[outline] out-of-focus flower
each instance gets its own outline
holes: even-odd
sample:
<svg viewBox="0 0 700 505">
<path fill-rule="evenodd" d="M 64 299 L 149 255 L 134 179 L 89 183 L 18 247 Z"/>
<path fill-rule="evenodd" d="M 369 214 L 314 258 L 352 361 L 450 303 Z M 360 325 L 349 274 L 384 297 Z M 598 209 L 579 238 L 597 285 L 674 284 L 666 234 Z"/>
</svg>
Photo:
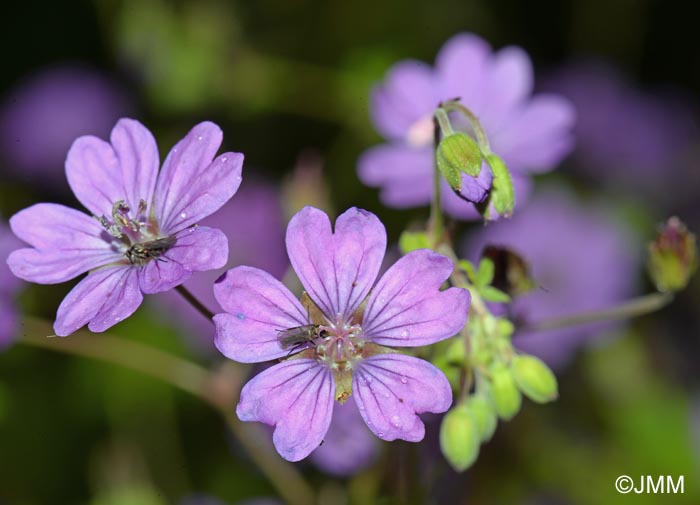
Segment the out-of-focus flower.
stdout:
<svg viewBox="0 0 700 505">
<path fill-rule="evenodd" d="M 567 193 L 550 189 L 534 197 L 528 206 L 511 220 L 494 224 L 467 238 L 465 248 L 468 258 L 476 260 L 484 246 L 491 244 L 508 247 L 520 253 L 531 266 L 533 279 L 540 287 L 514 299 L 512 306 L 513 316 L 518 323 L 535 323 L 548 319 L 603 309 L 623 300 L 633 292 L 640 258 L 627 231 L 601 212 L 578 204 L 572 196 Z M 577 348 L 611 326 L 595 324 L 541 332 L 517 331 L 512 342 L 523 351 L 539 356 L 552 366 L 562 366 Z"/>
<path fill-rule="evenodd" d="M 66 154 L 72 142 L 79 136 L 89 134 L 106 137 L 117 119 L 131 113 L 131 107 L 124 91 L 114 82 L 101 73 L 91 69 L 78 66 L 65 65 L 47 68 L 29 76 L 8 93 L 0 109 L 0 154 L 9 170 L 28 178 L 41 175 L 44 182 L 47 176 L 52 182 L 63 183 L 63 166 Z"/>
<path fill-rule="evenodd" d="M 6 263 L 6 259 L 11 251 L 15 249 L 21 245 L 12 234 L 3 221 L 0 221 L 0 350 L 2 350 L 11 344 L 17 330 L 17 312 L 14 303 L 13 298 L 21 286 L 21 281 L 13 276 Z"/>
<path fill-rule="evenodd" d="M 227 272 L 214 287 L 216 298 L 226 312 L 215 316 L 217 348 L 229 358 L 243 362 L 259 362 L 282 358 L 300 350 L 293 358 L 277 364 L 257 375 L 242 390 L 236 413 L 242 421 L 257 421 L 275 426 L 273 441 L 279 453 L 291 462 L 303 459 L 319 446 L 328 431 L 332 416 L 334 400 L 343 403 L 352 393 L 363 420 L 378 437 L 389 441 L 399 439 L 418 441 L 424 437 L 424 426 L 417 414 L 424 412 L 445 412 L 451 404 L 451 390 L 445 375 L 428 362 L 399 353 L 384 346 L 411 347 L 426 345 L 454 336 L 466 322 L 469 300 L 468 291 L 458 288 L 439 290 L 454 268 L 448 258 L 426 249 L 413 251 L 399 260 L 375 283 L 386 248 L 386 230 L 375 215 L 353 207 L 338 217 L 334 233 L 328 215 L 317 209 L 307 206 L 291 219 L 287 230 L 286 243 L 290 260 L 310 299 L 305 308 L 284 285 L 263 270 L 240 266 Z"/>
<path fill-rule="evenodd" d="M 695 188 L 700 180 L 699 172 L 690 170 L 683 159 L 688 156 L 692 141 L 697 135 L 689 109 L 678 97 L 657 95 L 641 91 L 628 82 L 615 68 L 602 62 L 589 61 L 572 64 L 553 73 L 543 83 L 543 89 L 563 94 L 574 103 L 577 111 L 577 121 L 575 126 L 576 146 L 573 156 L 576 170 L 600 181 L 613 185 L 616 190 L 625 188 L 636 191 L 644 189 L 652 193 L 656 200 L 669 196 L 676 199 L 695 172 Z"/>
<path fill-rule="evenodd" d="M 377 440 L 368 429 L 360 415 L 357 405 L 352 402 L 342 404 L 336 403 L 331 423 L 322 445 L 311 454 L 311 460 L 324 472 L 340 476 L 350 476 L 367 467 L 378 457 L 380 447 Z"/>
<path fill-rule="evenodd" d="M 656 240 L 652 241 L 648 246 L 649 255 L 647 265 L 652 280 L 660 292 L 672 292 L 679 291 L 685 288 L 698 267 L 698 252 L 697 239 L 677 217 L 673 217 L 660 227 Z"/>
<path fill-rule="evenodd" d="M 284 234 L 283 213 L 280 194 L 277 188 L 271 184 L 247 178 L 243 182 L 235 197 L 214 214 L 202 220 L 199 224 L 222 230 L 229 239 L 229 257 L 225 269 L 229 269 L 239 265 L 248 265 L 266 270 L 276 277 L 281 278 L 287 270 L 289 265 L 284 246 Z M 169 319 L 177 318 L 177 324 L 194 337 L 191 341 L 197 346 L 214 351 L 212 322 L 204 317 L 177 293 L 167 292 L 155 297 L 160 309 L 164 309 Z M 184 286 L 208 308 L 218 307 L 212 288 L 217 278 L 223 273 L 223 268 L 203 272 L 187 281 Z"/>
<path fill-rule="evenodd" d="M 224 267 L 228 256 L 228 242 L 221 230 L 197 225 L 200 220 L 216 211 L 232 197 L 240 184 L 243 155 L 239 153 L 225 153 L 214 158 L 222 140 L 222 132 L 215 124 L 206 122 L 197 125 L 170 151 L 159 174 L 159 156 L 154 137 L 141 123 L 130 119 L 122 119 L 115 125 L 108 143 L 94 136 L 79 137 L 72 145 L 66 161 L 67 179 L 77 198 L 93 216 L 58 204 L 40 203 L 19 212 L 10 219 L 11 230 L 31 247 L 14 251 L 8 258 L 8 264 L 15 275 L 23 279 L 42 284 L 60 283 L 89 272 L 66 297 L 59 307 L 54 328 L 57 335 L 66 336 L 86 324 L 92 332 L 104 331 L 133 313 L 143 301 L 143 295 L 166 291 L 186 281 L 195 272 Z"/>
<path fill-rule="evenodd" d="M 551 170 L 570 151 L 573 138 L 570 131 L 574 122 L 574 109 L 567 100 L 557 95 L 543 94 L 532 96 L 533 70 L 529 56 L 520 48 L 510 46 L 495 53 L 483 39 L 471 34 L 459 34 L 448 41 L 438 55 L 434 69 L 419 61 L 408 60 L 400 62 L 390 69 L 384 82 L 376 87 L 372 95 L 372 119 L 377 129 L 389 142 L 365 151 L 359 161 L 358 172 L 363 183 L 381 188 L 381 199 L 387 206 L 402 208 L 426 205 L 431 200 L 433 165 L 433 113 L 440 102 L 457 98 L 478 117 L 488 137 L 492 150 L 502 158 L 512 173 L 518 200 L 522 201 L 530 190 L 527 175 Z M 443 181 L 445 211 L 456 217 L 468 219 L 479 217 L 475 209 L 456 196 Z M 470 176 L 464 175 L 464 187 L 471 189 L 490 185 L 491 172 L 484 162 L 478 183 Z"/>
</svg>

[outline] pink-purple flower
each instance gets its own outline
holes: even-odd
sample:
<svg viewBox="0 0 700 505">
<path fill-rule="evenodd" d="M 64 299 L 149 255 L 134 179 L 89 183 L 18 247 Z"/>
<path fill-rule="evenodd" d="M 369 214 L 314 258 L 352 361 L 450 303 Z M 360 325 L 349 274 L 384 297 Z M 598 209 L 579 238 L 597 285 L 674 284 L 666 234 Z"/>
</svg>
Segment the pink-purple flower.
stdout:
<svg viewBox="0 0 700 505">
<path fill-rule="evenodd" d="M 381 200 L 389 207 L 405 208 L 426 205 L 431 201 L 433 162 L 433 114 L 439 103 L 457 98 L 477 116 L 488 137 L 491 149 L 504 160 L 513 177 L 518 201 L 525 199 L 530 187 L 527 176 L 553 169 L 572 147 L 573 139 L 571 131 L 574 121 L 574 108 L 565 98 L 551 94 L 532 95 L 533 69 L 528 55 L 519 47 L 507 47 L 495 53 L 483 39 L 471 34 L 458 34 L 448 41 L 437 56 L 435 67 L 413 60 L 402 61 L 391 68 L 384 81 L 373 90 L 371 109 L 373 124 L 388 142 L 370 149 L 363 154 L 358 163 L 358 173 L 363 183 L 381 188 Z M 477 179 L 463 174 L 463 197 L 476 202 L 485 199 L 493 176 L 485 162 Z M 457 218 L 471 219 L 479 216 L 474 208 L 452 192 L 443 181 L 443 206 L 447 212 Z M 459 117 L 454 116 L 455 124 L 460 125 Z"/>
<path fill-rule="evenodd" d="M 375 214 L 355 208 L 349 209 L 337 219 L 334 232 L 327 214 L 308 206 L 293 217 L 287 229 L 286 245 L 291 262 L 311 302 L 303 304 L 279 281 L 264 271 L 249 267 L 238 267 L 228 271 L 214 286 L 215 296 L 226 312 L 215 316 L 217 348 L 227 357 L 242 362 L 260 362 L 293 356 L 260 373 L 244 386 L 236 411 L 242 421 L 257 421 L 275 426 L 273 441 L 278 451 L 285 459 L 296 461 L 308 456 L 323 440 L 331 421 L 335 400 L 343 402 L 352 394 L 366 424 L 380 439 L 418 441 L 424 437 L 424 426 L 418 415 L 423 412 L 444 412 L 449 408 L 452 398 L 450 386 L 442 372 L 426 361 L 399 353 L 389 347 L 414 347 L 426 345 L 451 337 L 465 325 L 469 304 L 469 292 L 459 288 L 440 289 L 454 268 L 450 259 L 429 250 L 417 250 L 401 258 L 375 283 L 386 249 L 386 230 Z M 287 345 L 279 338 L 293 328 L 296 333 L 308 332 L 309 338 L 300 340 L 298 345 Z"/>
<path fill-rule="evenodd" d="M 223 267 L 228 257 L 228 243 L 224 234 L 217 229 L 196 225 L 199 221 L 217 210 L 231 198 L 240 184 L 243 155 L 239 153 L 224 153 L 215 158 L 222 141 L 222 131 L 210 121 L 198 124 L 170 151 L 159 173 L 159 155 L 154 137 L 140 122 L 121 118 L 112 131 L 109 143 L 93 136 L 82 136 L 73 143 L 66 160 L 66 175 L 74 194 L 90 214 L 57 204 L 41 203 L 20 211 L 10 219 L 11 231 L 30 246 L 13 252 L 8 259 L 8 264 L 15 275 L 23 279 L 42 284 L 62 283 L 87 272 L 87 276 L 76 285 L 59 306 L 54 327 L 57 336 L 65 336 L 85 325 L 93 332 L 104 331 L 132 314 L 142 302 L 144 295 L 168 290 L 184 282 L 195 272 Z"/>
<path fill-rule="evenodd" d="M 4 260 L 12 250 L 20 245 L 7 227 L 4 221 L 0 221 L 0 257 L 3 261 L 0 264 L 0 350 L 4 349 L 10 345 L 14 339 L 18 324 L 17 312 L 13 298 L 22 284 L 20 280 L 13 276 L 5 264 Z"/>
</svg>

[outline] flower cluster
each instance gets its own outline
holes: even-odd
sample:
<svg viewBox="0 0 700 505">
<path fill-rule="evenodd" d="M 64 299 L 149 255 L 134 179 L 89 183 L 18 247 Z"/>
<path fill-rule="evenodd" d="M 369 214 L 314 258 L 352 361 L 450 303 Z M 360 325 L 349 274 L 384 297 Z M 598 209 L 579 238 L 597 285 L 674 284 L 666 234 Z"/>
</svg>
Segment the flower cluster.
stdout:
<svg viewBox="0 0 700 505">
<path fill-rule="evenodd" d="M 470 293 L 460 288 L 439 289 L 453 271 L 453 264 L 449 259 L 429 250 L 417 250 L 401 258 L 375 283 L 386 248 L 386 231 L 375 215 L 359 209 L 349 209 L 337 219 L 334 232 L 326 213 L 307 206 L 289 221 L 286 242 L 290 260 L 310 299 L 306 307 L 280 282 L 262 270 L 246 267 L 230 269 L 215 285 L 215 296 L 226 312 L 215 316 L 217 348 L 227 357 L 242 362 L 261 362 L 285 357 L 298 351 L 294 356 L 258 374 L 242 389 L 237 415 L 243 421 L 259 421 L 276 427 L 273 439 L 278 452 L 286 459 L 294 461 L 304 458 L 320 445 L 330 425 L 335 399 L 343 403 L 352 394 L 362 417 L 372 431 L 381 439 L 418 441 L 424 437 L 424 426 L 417 414 L 424 412 L 444 412 L 451 406 L 451 389 L 443 373 L 426 361 L 394 351 L 389 347 L 414 347 L 426 345 L 451 337 L 462 329 L 467 319 Z M 289 330 L 304 337 L 286 345 Z"/>
<path fill-rule="evenodd" d="M 214 158 L 222 140 L 222 132 L 215 124 L 207 122 L 198 124 L 171 150 L 159 172 L 159 157 L 155 139 L 143 125 L 132 119 L 122 119 L 113 128 L 109 143 L 92 136 L 79 137 L 73 144 L 66 159 L 66 174 L 74 195 L 93 216 L 58 204 L 40 203 L 19 212 L 9 220 L 14 235 L 31 246 L 12 252 L 7 261 L 14 274 L 23 279 L 42 284 L 62 283 L 89 271 L 66 297 L 59 307 L 54 328 L 57 335 L 66 336 L 88 323 L 90 331 L 101 332 L 131 315 L 143 301 L 143 295 L 169 290 L 185 281 L 195 272 L 224 266 L 228 253 L 228 241 L 220 230 L 196 225 L 198 221 L 219 209 L 236 191 L 240 183 L 243 155 L 239 153 L 226 153 Z"/>
<path fill-rule="evenodd" d="M 493 152 L 498 153 L 512 172 L 517 200 L 523 200 L 530 191 L 527 175 L 551 170 L 571 149 L 573 142 L 571 131 L 574 120 L 574 108 L 565 98 L 551 94 L 532 95 L 533 81 L 532 65 L 527 54 L 518 47 L 508 47 L 494 53 L 485 41 L 473 34 L 459 34 L 448 41 L 438 54 L 434 68 L 415 60 L 402 61 L 390 69 L 384 82 L 376 87 L 372 95 L 372 119 L 377 129 L 389 142 L 366 151 L 358 162 L 358 174 L 363 183 L 381 188 L 381 201 L 389 207 L 403 208 L 427 205 L 431 200 L 433 165 L 433 113 L 440 103 L 457 98 L 477 116 L 487 135 Z M 464 197 L 476 202 L 485 199 L 491 184 L 492 173 L 485 163 L 478 177 L 463 176 Z M 443 181 L 443 204 L 445 211 L 457 218 L 473 219 L 478 217 L 478 213 L 452 192 Z"/>
</svg>

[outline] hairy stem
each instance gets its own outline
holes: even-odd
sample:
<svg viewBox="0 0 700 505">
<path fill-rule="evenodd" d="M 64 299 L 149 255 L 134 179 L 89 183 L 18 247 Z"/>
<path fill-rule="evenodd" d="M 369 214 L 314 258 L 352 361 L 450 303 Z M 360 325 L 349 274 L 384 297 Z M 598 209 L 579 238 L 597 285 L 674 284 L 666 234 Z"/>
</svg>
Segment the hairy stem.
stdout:
<svg viewBox="0 0 700 505">
<path fill-rule="evenodd" d="M 434 128 L 434 137 L 433 156 L 434 160 L 433 179 L 433 197 L 431 202 L 430 223 L 432 233 L 433 243 L 437 245 L 442 241 L 444 230 L 443 218 L 441 200 L 441 174 L 438 168 L 437 161 L 437 150 L 440 140 L 440 124 L 436 116 L 433 118 Z"/>
<path fill-rule="evenodd" d="M 211 311 L 198 299 L 186 288 L 181 284 L 174 289 L 187 301 L 201 314 L 207 319 L 211 322 L 211 321 L 215 314 Z"/>
<path fill-rule="evenodd" d="M 626 302 L 614 307 L 596 311 L 546 320 L 521 326 L 521 329 L 529 331 L 544 331 L 597 322 L 603 322 L 627 319 L 644 315 L 654 312 L 668 305 L 673 299 L 673 295 L 669 293 L 652 293 Z"/>
<path fill-rule="evenodd" d="M 472 111 L 462 104 L 455 100 L 445 101 L 441 106 L 447 112 L 455 111 L 460 113 L 467 119 L 475 134 L 477 142 L 482 153 L 485 156 L 491 153 L 489 142 L 484 130 L 477 116 Z"/>
<path fill-rule="evenodd" d="M 54 332 L 49 322 L 37 318 L 24 317 L 22 343 L 50 350 L 104 361 L 137 371 L 194 395 L 220 412 L 233 435 L 283 499 L 291 505 L 305 505 L 315 503 L 314 491 L 294 466 L 281 459 L 276 453 L 266 434 L 261 431 L 259 426 L 248 423 L 241 423 L 235 416 L 233 407 L 236 402 L 243 373 L 240 366 L 233 366 L 234 377 L 220 377 L 217 371 L 210 371 L 197 364 L 137 341 L 129 340 L 112 335 L 95 335 L 83 329 L 66 338 L 48 338 Z M 231 391 L 220 395 L 222 389 Z M 237 387 L 228 387 L 232 381 Z M 225 382 L 222 387 L 216 388 L 221 382 Z"/>
</svg>

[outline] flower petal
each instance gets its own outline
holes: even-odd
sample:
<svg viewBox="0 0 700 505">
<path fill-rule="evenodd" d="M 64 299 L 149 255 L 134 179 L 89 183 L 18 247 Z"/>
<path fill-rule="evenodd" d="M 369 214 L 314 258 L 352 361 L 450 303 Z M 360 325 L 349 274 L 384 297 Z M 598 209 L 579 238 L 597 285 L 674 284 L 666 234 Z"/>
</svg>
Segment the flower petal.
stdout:
<svg viewBox="0 0 700 505">
<path fill-rule="evenodd" d="M 459 288 L 450 288 L 440 292 L 440 287 L 449 277 L 453 269 L 453 263 L 446 257 L 426 249 L 411 252 L 397 261 L 383 276 L 377 284 L 370 297 L 365 311 L 362 325 L 364 336 L 381 345 L 400 347 L 414 347 L 431 344 L 454 335 L 462 329 L 466 322 L 470 301 L 469 291 Z"/>
<path fill-rule="evenodd" d="M 373 121 L 378 131 L 387 139 L 399 140 L 405 138 L 410 128 L 425 115 L 430 115 L 440 100 L 437 95 L 432 71 L 429 66 L 421 62 L 413 60 L 404 60 L 393 66 L 388 73 L 384 82 L 373 90 L 371 112 Z"/>
<path fill-rule="evenodd" d="M 257 375 L 243 387 L 236 412 L 241 421 L 259 421 L 275 427 L 273 438 L 274 445 L 281 456 L 289 461 L 298 461 L 306 457 L 321 444 L 331 422 L 335 392 L 334 380 L 329 368 L 320 365 L 313 359 L 291 359 L 276 365 Z"/>
<path fill-rule="evenodd" d="M 283 357 L 290 351 L 282 349 L 278 340 L 279 331 L 309 324 L 306 311 L 295 297 L 283 284 L 266 272 L 256 268 L 242 266 L 228 270 L 214 285 L 214 293 L 217 300 L 226 312 L 215 316 L 216 331 L 215 344 L 219 351 L 229 358 L 241 362 L 261 362 Z"/>
<path fill-rule="evenodd" d="M 202 122 L 194 127 L 168 154 L 158 180 L 155 196 L 155 212 L 162 231 L 168 234 L 172 234 L 194 224 L 213 213 L 226 203 L 236 192 L 240 184 L 243 157 L 241 153 L 225 153 L 213 159 L 222 142 L 222 132 L 218 126 L 210 122 Z"/>
<path fill-rule="evenodd" d="M 452 403 L 452 392 L 448 381 L 441 371 L 426 361 L 410 356 L 398 354 L 384 354 L 370 357 L 361 361 L 353 376 L 353 395 L 358 406 L 360 413 L 370 429 L 380 438 L 389 441 L 400 439 L 415 442 L 422 440 L 424 436 L 424 426 L 417 414 L 425 412 L 440 413 L 447 411 Z"/>
<path fill-rule="evenodd" d="M 42 203 L 34 205 L 15 214 L 10 220 L 11 227 L 16 236 L 37 249 L 25 248 L 12 252 L 8 259 L 8 264 L 14 275 L 29 281 L 46 284 L 60 283 L 73 278 L 89 270 L 124 259 L 122 254 L 105 239 L 105 232 L 96 220 L 79 211 L 58 204 Z"/>
<path fill-rule="evenodd" d="M 381 188 L 381 201 L 390 207 L 399 208 L 412 207 L 422 205 L 427 205 L 430 201 L 432 190 L 431 180 L 433 157 L 431 149 L 416 149 L 400 144 L 382 144 L 369 149 L 362 154 L 358 161 L 358 175 L 362 182 L 369 186 Z"/>
<path fill-rule="evenodd" d="M 18 310 L 10 300 L 3 297 L 0 300 L 0 351 L 2 351 L 8 347 L 13 343 L 18 332 Z"/>
<path fill-rule="evenodd" d="M 93 136 L 84 136 L 77 139 L 70 148 L 66 161 L 66 172 L 69 184 L 79 201 L 94 215 L 111 217 L 113 204 L 122 199 L 133 209 L 137 209 L 141 199 L 151 204 L 158 171 L 159 157 L 155 140 L 149 130 L 136 120 L 124 118 L 118 121 L 111 133 L 111 144 Z"/>
<path fill-rule="evenodd" d="M 165 292 L 185 282 L 192 276 L 192 272 L 180 263 L 164 256 L 148 262 L 145 266 L 138 268 L 140 289 L 146 294 L 151 294 Z"/>
<path fill-rule="evenodd" d="M 332 232 L 328 216 L 321 210 L 311 207 L 305 207 L 292 218 L 287 229 L 286 243 L 290 260 L 304 287 L 314 301 L 330 320 L 334 321 L 339 313 L 346 318 L 357 308 L 369 292 L 377 276 L 386 248 L 386 232 L 384 226 L 374 214 L 357 208 L 350 208 L 337 219 L 335 233 Z"/>
<path fill-rule="evenodd" d="M 468 105 L 477 115 L 481 114 L 479 106 L 483 101 L 483 96 L 486 92 L 484 80 L 482 76 L 486 75 L 491 53 L 490 46 L 480 37 L 470 34 L 458 34 L 446 42 L 440 51 L 436 59 L 436 66 L 440 84 L 440 100 L 459 98 L 461 102 Z"/>
<path fill-rule="evenodd" d="M 125 266 L 120 266 L 98 270 L 91 273 L 77 284 L 68 294 L 59 306 L 54 327 L 57 336 L 67 336 L 86 324 L 92 332 L 102 332 L 133 314 L 143 301 L 143 296 L 139 288 L 137 269 Z"/>
</svg>

